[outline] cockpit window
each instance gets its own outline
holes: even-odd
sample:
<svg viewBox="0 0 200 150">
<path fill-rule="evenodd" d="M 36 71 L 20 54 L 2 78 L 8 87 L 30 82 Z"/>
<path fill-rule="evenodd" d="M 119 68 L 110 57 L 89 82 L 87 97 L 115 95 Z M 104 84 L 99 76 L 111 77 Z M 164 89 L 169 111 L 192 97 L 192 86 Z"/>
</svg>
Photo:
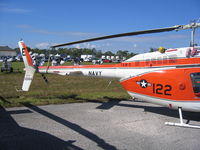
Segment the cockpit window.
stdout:
<svg viewBox="0 0 200 150">
<path fill-rule="evenodd" d="M 200 93 L 200 72 L 196 73 L 193 73 L 190 75 L 192 80 L 192 82 L 194 93 Z"/>
</svg>

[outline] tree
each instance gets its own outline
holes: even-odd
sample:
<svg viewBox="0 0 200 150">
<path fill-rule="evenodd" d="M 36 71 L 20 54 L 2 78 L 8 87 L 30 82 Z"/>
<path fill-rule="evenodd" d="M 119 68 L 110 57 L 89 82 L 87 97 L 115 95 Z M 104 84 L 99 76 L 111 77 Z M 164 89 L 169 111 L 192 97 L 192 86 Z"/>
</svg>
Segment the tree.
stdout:
<svg viewBox="0 0 200 150">
<path fill-rule="evenodd" d="M 134 53 L 128 53 L 127 57 L 126 58 L 128 59 L 138 54 Z"/>
<path fill-rule="evenodd" d="M 97 58 L 101 58 L 102 54 L 102 52 L 103 51 L 99 50 L 94 53 L 94 54 Z"/>
<path fill-rule="evenodd" d="M 27 47 L 29 51 L 32 51 L 33 53 L 44 54 L 47 56 L 50 54 L 55 54 L 53 55 L 59 54 L 63 56 L 71 55 L 69 56 L 74 57 L 79 57 L 84 54 L 87 55 L 94 55 L 98 58 L 101 58 L 102 55 L 111 56 L 120 56 L 121 58 L 124 57 L 129 58 L 137 54 L 133 53 L 130 53 L 126 50 L 119 50 L 115 53 L 111 52 L 112 51 L 107 51 L 103 53 L 101 50 L 96 50 L 95 48 L 91 49 L 87 48 L 79 48 L 81 49 L 75 48 L 67 48 L 51 49 L 40 49 L 36 48 L 30 49 L 32 48 Z M 15 48 L 15 50 L 18 52 L 16 53 L 20 53 L 20 52 L 19 48 Z"/>
<path fill-rule="evenodd" d="M 128 51 L 126 50 L 118 50 L 116 54 L 117 55 L 121 57 L 127 57 L 128 55 Z"/>
<path fill-rule="evenodd" d="M 109 56 L 113 56 L 114 54 L 110 51 L 108 51 L 104 53 L 104 55 Z"/>
<path fill-rule="evenodd" d="M 13 49 L 15 50 L 17 54 L 20 54 L 20 49 L 18 48 Z"/>
</svg>

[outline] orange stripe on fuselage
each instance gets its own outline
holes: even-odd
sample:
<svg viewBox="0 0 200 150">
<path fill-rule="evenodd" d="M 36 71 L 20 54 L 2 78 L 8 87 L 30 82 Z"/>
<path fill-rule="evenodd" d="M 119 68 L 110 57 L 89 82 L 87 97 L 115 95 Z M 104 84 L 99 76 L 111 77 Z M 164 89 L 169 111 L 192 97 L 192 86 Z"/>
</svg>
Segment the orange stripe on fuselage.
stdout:
<svg viewBox="0 0 200 150">
<path fill-rule="evenodd" d="M 131 67 L 135 68 L 144 67 L 160 67 L 171 66 L 188 65 L 193 65 L 200 64 L 200 57 L 196 58 L 187 58 L 171 59 L 159 60 L 149 61 L 145 61 L 127 62 L 123 62 L 118 64 L 104 65 L 87 65 L 69 66 L 49 66 L 49 69 L 62 69 L 67 68 L 65 69 L 76 68 L 124 68 Z M 39 68 L 41 69 L 45 69 L 47 67 L 45 66 L 40 66 Z"/>
<path fill-rule="evenodd" d="M 32 66 L 33 66 L 32 58 L 31 57 L 26 46 L 22 41 L 21 43 L 22 45 L 25 50 L 24 51 L 29 65 Z"/>
<path fill-rule="evenodd" d="M 166 52 L 170 52 L 177 51 L 177 49 L 173 49 L 169 50 L 166 50 Z"/>
</svg>

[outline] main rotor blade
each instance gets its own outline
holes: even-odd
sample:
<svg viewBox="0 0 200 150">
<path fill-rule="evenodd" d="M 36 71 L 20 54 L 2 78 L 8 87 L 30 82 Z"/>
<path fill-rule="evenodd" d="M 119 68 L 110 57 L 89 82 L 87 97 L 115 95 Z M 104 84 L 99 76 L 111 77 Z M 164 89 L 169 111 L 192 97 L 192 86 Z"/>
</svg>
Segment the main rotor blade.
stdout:
<svg viewBox="0 0 200 150">
<path fill-rule="evenodd" d="M 94 38 L 83 40 L 72 42 L 61 44 L 55 45 L 50 47 L 54 48 L 64 46 L 76 44 L 87 42 L 95 41 L 100 40 L 115 38 L 119 37 L 130 36 L 143 34 L 147 34 L 154 33 L 163 32 L 175 30 L 179 28 L 178 26 L 173 26 L 175 27 L 170 27 L 157 29 L 147 30 L 132 32 L 117 34 L 105 36 Z"/>
</svg>

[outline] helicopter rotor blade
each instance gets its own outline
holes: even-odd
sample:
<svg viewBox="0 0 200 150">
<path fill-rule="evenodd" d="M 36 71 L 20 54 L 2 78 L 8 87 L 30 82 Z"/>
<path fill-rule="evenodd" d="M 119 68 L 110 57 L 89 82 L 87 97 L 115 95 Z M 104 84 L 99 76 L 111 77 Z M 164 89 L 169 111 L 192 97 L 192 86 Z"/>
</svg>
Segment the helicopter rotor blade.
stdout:
<svg viewBox="0 0 200 150">
<path fill-rule="evenodd" d="M 50 47 L 54 48 L 64 46 L 76 44 L 87 42 L 95 41 L 100 40 L 115 38 L 119 37 L 130 36 L 138 35 L 143 34 L 157 33 L 161 32 L 165 32 L 175 30 L 179 27 L 175 26 L 174 27 L 170 27 L 157 29 L 147 30 L 132 32 L 117 34 L 116 34 L 105 36 L 94 38 L 83 40 L 72 42 L 60 44 L 52 46 Z"/>
<path fill-rule="evenodd" d="M 128 36 L 132 36 L 136 35 L 145 34 L 155 33 L 171 31 L 176 30 L 176 31 L 188 29 L 194 29 L 200 27 L 200 23 L 190 23 L 192 24 L 184 25 L 178 25 L 170 27 L 154 29 L 148 30 L 144 30 L 140 31 L 130 32 L 118 34 L 116 34 L 105 36 L 93 38 L 88 39 L 84 40 L 76 41 L 67 43 L 59 44 L 52 46 L 50 47 L 53 48 L 64 46 L 76 44 L 87 42 L 95 41 L 100 40 L 102 40 L 114 38 Z"/>
</svg>

